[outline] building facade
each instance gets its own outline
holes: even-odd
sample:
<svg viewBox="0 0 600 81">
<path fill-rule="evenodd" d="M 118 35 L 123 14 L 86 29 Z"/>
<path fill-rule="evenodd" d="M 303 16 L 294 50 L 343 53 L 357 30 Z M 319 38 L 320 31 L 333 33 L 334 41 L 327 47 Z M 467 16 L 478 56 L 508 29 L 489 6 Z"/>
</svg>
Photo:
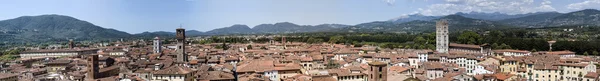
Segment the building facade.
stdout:
<svg viewBox="0 0 600 81">
<path fill-rule="evenodd" d="M 448 21 L 446 20 L 441 20 L 436 22 L 436 51 L 441 53 L 445 53 L 448 52 L 448 46 L 449 42 L 448 37 Z"/>
<path fill-rule="evenodd" d="M 153 49 L 154 53 L 158 54 L 162 53 L 161 50 L 161 42 L 159 37 L 155 37 L 153 41 Z"/>
</svg>

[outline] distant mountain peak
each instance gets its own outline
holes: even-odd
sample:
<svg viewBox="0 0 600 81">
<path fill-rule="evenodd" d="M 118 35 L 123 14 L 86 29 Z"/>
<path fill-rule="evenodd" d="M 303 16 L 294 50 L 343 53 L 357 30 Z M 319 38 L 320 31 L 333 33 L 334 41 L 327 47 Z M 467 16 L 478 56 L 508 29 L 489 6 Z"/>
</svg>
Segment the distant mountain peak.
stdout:
<svg viewBox="0 0 600 81">
<path fill-rule="evenodd" d="M 595 9 L 585 9 L 580 11 L 592 11 L 599 12 L 599 10 Z"/>
<path fill-rule="evenodd" d="M 426 21 L 427 21 L 439 18 L 439 16 L 426 16 L 419 13 L 415 13 L 417 14 L 404 15 L 388 20 L 390 22 L 399 23 L 403 23 L 417 20 Z"/>
</svg>

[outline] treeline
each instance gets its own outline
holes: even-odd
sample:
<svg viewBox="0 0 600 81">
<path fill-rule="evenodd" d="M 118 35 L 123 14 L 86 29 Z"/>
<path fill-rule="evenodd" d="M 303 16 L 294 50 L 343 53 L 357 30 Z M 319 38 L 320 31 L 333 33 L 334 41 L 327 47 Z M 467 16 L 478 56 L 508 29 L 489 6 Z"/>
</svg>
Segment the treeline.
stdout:
<svg viewBox="0 0 600 81">
<path fill-rule="evenodd" d="M 511 30 L 496 31 L 459 31 L 450 33 L 449 38 L 451 43 L 472 44 L 479 45 L 486 44 L 490 45 L 493 49 L 513 49 L 535 51 L 549 51 L 549 45 L 547 41 L 554 40 L 558 41 L 553 46 L 553 51 L 562 50 L 570 50 L 582 55 L 587 52 L 591 55 L 600 50 L 600 41 L 569 41 L 553 35 L 541 35 L 525 29 L 509 29 Z M 366 45 L 378 46 L 382 48 L 400 48 L 423 49 L 435 49 L 436 39 L 435 33 L 408 34 L 402 33 L 385 33 L 381 32 L 369 33 L 343 33 L 335 32 L 331 33 L 323 32 L 319 32 L 315 33 L 304 33 L 284 34 L 286 41 L 295 42 L 304 42 L 313 44 L 322 43 L 331 43 L 352 45 L 359 47 Z M 261 43 L 269 42 L 271 40 L 277 42 L 281 42 L 282 38 L 280 37 L 266 38 L 252 38 L 248 39 L 241 37 L 219 37 L 221 38 L 214 37 L 204 40 L 195 42 L 200 44 L 211 43 L 246 43 L 250 42 Z"/>
<path fill-rule="evenodd" d="M 549 51 L 549 45 L 548 41 L 553 40 L 557 41 L 553 46 L 553 51 L 557 51 L 568 50 L 576 52 L 578 54 L 585 55 L 584 53 L 588 52 L 590 55 L 596 52 L 600 51 L 600 41 L 596 40 L 585 40 L 573 41 L 562 38 L 552 35 L 541 35 L 522 30 L 518 29 L 516 30 L 496 31 L 492 31 L 477 33 L 472 31 L 468 31 L 456 32 L 450 35 L 450 40 L 458 43 L 467 44 L 476 44 L 480 45 L 483 44 L 487 44 L 491 45 L 495 49 L 513 49 L 535 51 Z"/>
<path fill-rule="evenodd" d="M 0 50 L 0 54 L 3 54 L 1 55 L 0 56 L 0 61 L 10 61 L 14 60 L 18 58 L 20 52 L 25 50 L 23 49 L 10 49 L 12 50 L 3 51 L 5 50 L 1 51 Z"/>
</svg>

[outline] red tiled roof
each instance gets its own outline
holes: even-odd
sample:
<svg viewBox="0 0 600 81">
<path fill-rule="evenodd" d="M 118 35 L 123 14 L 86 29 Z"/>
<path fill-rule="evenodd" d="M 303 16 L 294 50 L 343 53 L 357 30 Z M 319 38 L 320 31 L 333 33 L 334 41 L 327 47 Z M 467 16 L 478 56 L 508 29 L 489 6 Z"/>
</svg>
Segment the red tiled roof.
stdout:
<svg viewBox="0 0 600 81">
<path fill-rule="evenodd" d="M 513 76 L 513 74 L 503 73 L 497 73 L 493 75 L 495 77 L 500 80 L 505 80 Z"/>
<path fill-rule="evenodd" d="M 450 43 L 449 46 L 452 47 L 457 47 L 470 48 L 474 48 L 478 49 L 482 47 L 478 45 L 461 44 L 454 43 Z"/>
</svg>

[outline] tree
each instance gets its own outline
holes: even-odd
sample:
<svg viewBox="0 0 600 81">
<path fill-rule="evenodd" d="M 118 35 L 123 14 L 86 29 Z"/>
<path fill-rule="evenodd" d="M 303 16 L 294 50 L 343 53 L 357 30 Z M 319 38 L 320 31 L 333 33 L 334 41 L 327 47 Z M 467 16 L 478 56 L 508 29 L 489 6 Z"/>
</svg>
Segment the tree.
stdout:
<svg viewBox="0 0 600 81">
<path fill-rule="evenodd" d="M 333 60 L 329 60 L 327 64 L 326 65 L 326 69 L 333 69 L 341 67 L 340 66 L 340 64 L 339 64 Z"/>
<path fill-rule="evenodd" d="M 599 54 L 599 52 L 597 51 L 593 51 L 592 54 L 596 56 L 600 55 Z"/>
<path fill-rule="evenodd" d="M 307 39 L 307 43 L 312 44 L 316 44 L 324 42 L 323 41 L 323 39 L 313 38 L 315 37 L 311 37 Z"/>
<path fill-rule="evenodd" d="M 0 60 L 3 61 L 10 61 L 16 59 L 18 54 L 23 50 L 25 49 L 14 49 L 9 51 L 3 52 L 2 51 L 2 56 L 0 56 Z"/>
<path fill-rule="evenodd" d="M 252 46 L 253 45 L 247 45 L 247 49 L 253 49 Z"/>
<path fill-rule="evenodd" d="M 511 46 L 508 45 L 503 43 L 504 44 L 502 44 L 497 48 L 500 49 L 512 49 Z"/>
<path fill-rule="evenodd" d="M 460 43 L 467 44 L 479 44 L 482 39 L 480 35 L 475 32 L 471 31 L 464 31 L 460 36 L 459 34 L 458 40 Z"/>
<path fill-rule="evenodd" d="M 492 49 L 499 49 L 499 45 L 496 43 L 494 43 L 491 45 Z"/>
<path fill-rule="evenodd" d="M 328 42 L 334 44 L 341 42 L 344 42 L 344 40 L 343 36 L 334 36 L 330 37 L 330 38 Z"/>
<path fill-rule="evenodd" d="M 588 56 L 589 54 L 587 51 L 583 53 L 583 55 Z"/>
<path fill-rule="evenodd" d="M 413 42 L 417 43 L 418 44 L 426 44 L 427 40 L 420 36 L 416 37 L 414 40 L 413 38 Z"/>
<path fill-rule="evenodd" d="M 431 44 L 427 44 L 426 48 L 427 46 L 427 49 L 434 50 L 437 48 L 435 46 Z"/>
<path fill-rule="evenodd" d="M 436 33 L 434 32 L 432 33 L 426 34 L 424 38 L 427 40 L 427 44 L 436 44 Z"/>
<path fill-rule="evenodd" d="M 489 35 L 491 37 L 497 38 L 501 38 L 505 36 L 504 33 L 496 30 L 494 31 L 489 32 L 488 36 Z"/>
<path fill-rule="evenodd" d="M 222 44 L 215 47 L 215 48 L 219 49 L 228 50 L 230 48 L 224 41 Z"/>
</svg>

